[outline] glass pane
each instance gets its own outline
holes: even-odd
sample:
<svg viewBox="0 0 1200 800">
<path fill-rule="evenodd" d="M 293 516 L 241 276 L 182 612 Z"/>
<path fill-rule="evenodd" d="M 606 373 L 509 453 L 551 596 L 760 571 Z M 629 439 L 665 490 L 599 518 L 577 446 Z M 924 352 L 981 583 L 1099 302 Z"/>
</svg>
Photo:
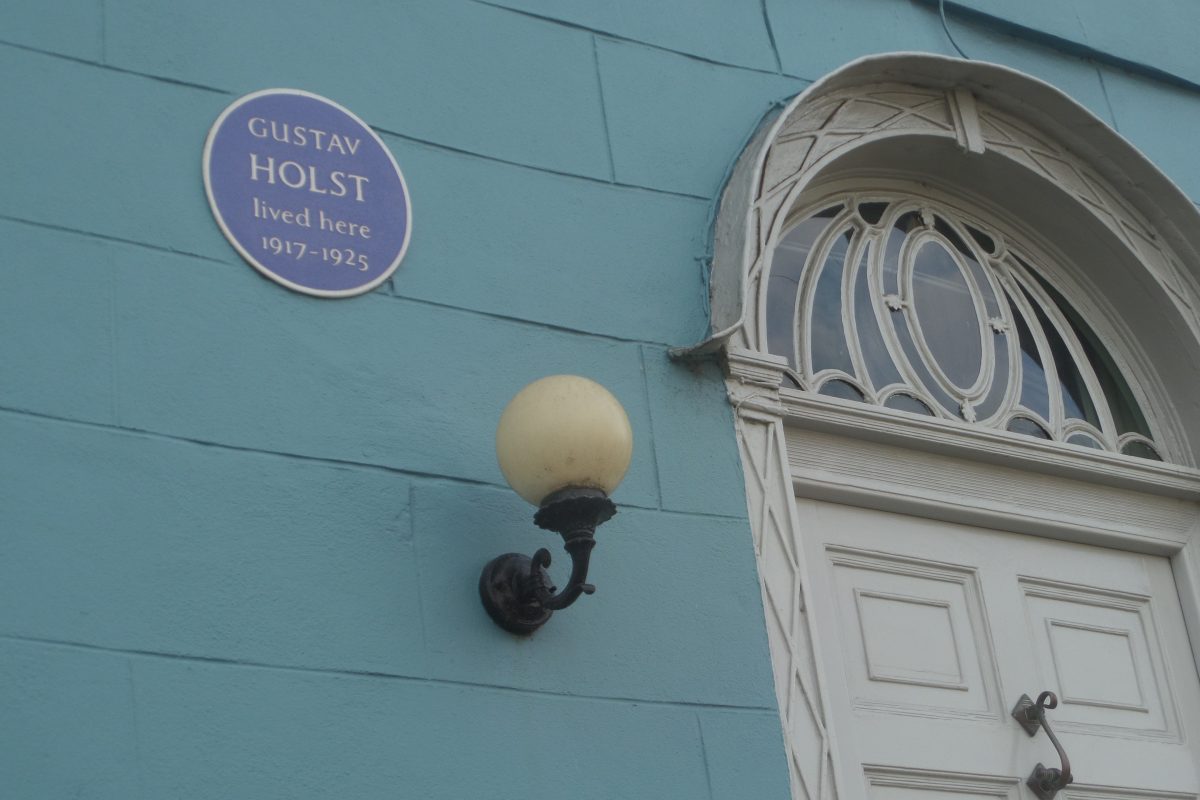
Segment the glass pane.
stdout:
<svg viewBox="0 0 1200 800">
<path fill-rule="evenodd" d="M 913 308 L 926 343 L 937 365 L 955 386 L 965 389 L 976 382 L 982 367 L 981 322 L 965 276 L 957 261 L 941 244 L 931 241 L 921 246 L 915 255 L 912 273 L 913 293 Z"/>
<path fill-rule="evenodd" d="M 889 397 L 884 403 L 885 407 L 922 415 L 933 416 L 932 410 L 922 401 L 910 395 L 901 393 L 897 393 Z"/>
<path fill-rule="evenodd" d="M 887 208 L 888 204 L 884 202 L 869 202 L 858 205 L 858 211 L 863 220 L 872 225 L 878 224 Z"/>
<path fill-rule="evenodd" d="M 951 397 L 936 381 L 924 363 L 913 339 L 906 315 L 901 312 L 893 312 L 890 317 L 898 340 L 909 364 L 923 387 L 946 411 L 957 417 L 961 417 L 961 409 L 959 401 Z"/>
<path fill-rule="evenodd" d="M 1007 430 L 1017 433 L 1047 440 L 1051 438 L 1047 431 L 1039 424 L 1031 419 L 1024 417 L 1015 417 L 1009 424 Z"/>
<path fill-rule="evenodd" d="M 1035 273 L 1031 272 L 1065 317 L 1079 341 L 1100 383 L 1119 434 L 1134 432 L 1152 439 L 1149 427 L 1126 381 L 1110 355 L 1092 330 L 1058 292 Z"/>
<path fill-rule="evenodd" d="M 1093 437 L 1089 435 L 1081 433 L 1074 433 L 1066 439 L 1067 443 L 1097 449 L 1104 449 L 1100 442 Z"/>
<path fill-rule="evenodd" d="M 797 320 L 795 314 L 800 280 L 811 248 L 821 232 L 826 229 L 831 218 L 841 211 L 842 206 L 836 206 L 824 210 L 800 223 L 785 235 L 777 247 L 773 257 L 767 291 L 766 310 L 767 346 L 770 353 L 785 357 L 793 367 L 799 367 L 795 350 Z"/>
<path fill-rule="evenodd" d="M 985 312 L 988 318 L 996 318 L 1001 317 L 1000 308 L 1000 302 L 993 289 L 993 283 L 988 278 L 988 271 L 976 259 L 973 254 L 968 253 L 962 256 L 967 266 L 969 272 L 984 300 Z"/>
<path fill-rule="evenodd" d="M 1021 370 L 1022 384 L 1020 388 L 1020 403 L 1047 420 L 1050 416 L 1049 405 L 1049 395 L 1047 377 L 1037 345 L 1021 311 L 1006 293 L 1016 324 L 1021 351 Z"/>
<path fill-rule="evenodd" d="M 878 389 L 891 384 L 904 382 L 885 343 L 872 302 L 872 295 L 867 266 L 868 249 L 864 248 L 855 279 L 854 298 L 854 323 L 858 340 L 868 375 L 859 377 Z"/>
<path fill-rule="evenodd" d="M 958 417 L 961 411 L 958 401 L 950 397 L 936 382 L 926 366 L 913 338 L 906 315 L 901 310 L 891 310 L 889 316 L 905 357 L 923 386 L 946 411 Z M 923 227 L 918 211 L 909 211 L 899 216 L 888 233 L 881 269 L 884 296 L 899 295 L 899 257 L 903 244 L 911 233 Z"/>
<path fill-rule="evenodd" d="M 974 255 L 971 250 L 954 228 L 942 217 L 938 216 L 935 219 L 934 229 L 949 241 L 959 253 L 965 257 L 973 259 Z"/>
<path fill-rule="evenodd" d="M 1026 289 L 1022 286 L 1022 290 L 1033 308 L 1037 319 L 1049 344 L 1056 368 L 1064 406 L 1064 414 L 1067 419 L 1076 418 L 1085 420 L 1097 428 L 1101 427 L 1098 415 L 1081 373 L 1071 352 L 1043 309 Z"/>
<path fill-rule="evenodd" d="M 819 390 L 819 394 L 851 400 L 860 402 L 864 402 L 864 396 L 857 388 L 843 380 L 834 379 L 826 382 Z"/>
<path fill-rule="evenodd" d="M 808 331 L 810 351 L 814 373 L 831 368 L 854 374 L 844 327 L 841 290 L 846 257 L 853 235 L 853 229 L 846 229 L 838 238 L 830 250 L 817 281 Z"/>
<path fill-rule="evenodd" d="M 975 228 L 968 225 L 967 230 L 972 237 L 988 255 L 994 255 L 996 251 L 996 246 L 994 241 L 990 236 Z"/>
<path fill-rule="evenodd" d="M 992 384 L 977 406 L 976 413 L 979 420 L 985 420 L 993 416 L 1000 410 L 1000 406 L 1005 397 L 1010 377 L 1009 372 L 1009 358 L 1010 336 L 1006 333 L 994 333 L 995 361 L 993 367 Z"/>
<path fill-rule="evenodd" d="M 1161 457 L 1154 448 L 1142 441 L 1135 440 L 1127 443 L 1120 451 L 1124 454 L 1157 461 L 1162 461 Z"/>
<path fill-rule="evenodd" d="M 884 294 L 899 294 L 898 278 L 899 256 L 902 245 L 910 233 L 921 226 L 919 214 L 915 210 L 903 214 L 896 220 L 888 234 L 882 265 L 883 290 Z"/>
</svg>

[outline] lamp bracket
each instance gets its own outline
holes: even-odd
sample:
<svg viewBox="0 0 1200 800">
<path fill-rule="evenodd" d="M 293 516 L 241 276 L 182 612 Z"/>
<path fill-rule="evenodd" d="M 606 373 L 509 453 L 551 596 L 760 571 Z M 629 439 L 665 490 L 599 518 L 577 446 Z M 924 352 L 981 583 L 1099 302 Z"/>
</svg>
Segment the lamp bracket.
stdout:
<svg viewBox="0 0 1200 800">
<path fill-rule="evenodd" d="M 545 623 L 555 610 L 566 608 L 582 594 L 592 594 L 596 588 L 586 582 L 591 550 L 595 546 L 594 529 L 615 515 L 616 507 L 603 491 L 586 488 L 567 488 L 547 497 L 533 519 L 539 527 L 559 533 L 564 538 L 564 546 L 572 560 L 571 575 L 565 588 L 558 594 L 545 569 L 552 563 L 550 551 L 541 547 L 532 558 L 511 552 L 498 557 L 486 564 L 479 580 L 480 597 L 489 616 L 501 627 L 515 634 L 528 635 Z"/>
</svg>

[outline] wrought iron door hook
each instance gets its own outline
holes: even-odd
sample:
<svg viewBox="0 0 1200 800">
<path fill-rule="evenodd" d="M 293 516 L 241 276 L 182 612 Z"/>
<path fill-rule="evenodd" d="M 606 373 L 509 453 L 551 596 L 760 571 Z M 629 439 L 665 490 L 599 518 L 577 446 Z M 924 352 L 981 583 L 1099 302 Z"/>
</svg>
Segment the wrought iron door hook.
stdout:
<svg viewBox="0 0 1200 800">
<path fill-rule="evenodd" d="M 1057 707 L 1059 698 L 1051 691 L 1042 691 L 1035 703 L 1027 694 L 1023 694 L 1012 711 L 1012 715 L 1020 724 L 1030 737 L 1035 736 L 1039 728 L 1044 728 L 1056 750 L 1061 762 L 1061 768 L 1047 768 L 1041 763 L 1037 764 L 1026 782 L 1029 787 L 1040 800 L 1052 800 L 1058 791 L 1073 782 L 1069 758 L 1050 726 L 1046 716 L 1046 711 Z"/>
</svg>

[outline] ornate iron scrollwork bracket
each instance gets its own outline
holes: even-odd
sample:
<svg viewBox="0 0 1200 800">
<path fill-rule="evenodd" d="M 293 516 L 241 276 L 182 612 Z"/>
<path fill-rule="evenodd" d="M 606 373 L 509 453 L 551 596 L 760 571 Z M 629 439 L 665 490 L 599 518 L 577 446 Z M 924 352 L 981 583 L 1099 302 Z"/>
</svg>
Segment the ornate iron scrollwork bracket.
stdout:
<svg viewBox="0 0 1200 800">
<path fill-rule="evenodd" d="M 1052 691 L 1042 691 L 1035 703 L 1027 694 L 1023 694 L 1012 711 L 1012 715 L 1027 733 L 1031 737 L 1035 736 L 1040 728 L 1044 728 L 1056 750 L 1061 762 L 1061 769 L 1045 767 L 1041 762 L 1037 764 L 1028 778 L 1026 783 L 1040 800 L 1053 800 L 1058 791 L 1074 781 L 1069 759 L 1063 747 L 1049 725 L 1046 715 L 1047 710 L 1056 708 L 1058 704 L 1058 697 Z"/>
<path fill-rule="evenodd" d="M 495 558 L 485 566 L 479 581 L 479 592 L 486 611 L 499 626 L 515 634 L 528 635 L 545 623 L 554 611 L 566 608 L 583 594 L 592 594 L 596 587 L 586 582 L 591 550 L 595 545 L 594 534 L 596 527 L 616 514 L 616 506 L 601 490 L 569 488 L 556 493 L 545 500 L 533 519 L 539 527 L 559 533 L 572 562 L 572 570 L 566 587 L 559 593 L 545 569 L 551 564 L 551 552 L 545 548 L 538 549 L 532 558 L 516 553 L 509 553 Z"/>
</svg>

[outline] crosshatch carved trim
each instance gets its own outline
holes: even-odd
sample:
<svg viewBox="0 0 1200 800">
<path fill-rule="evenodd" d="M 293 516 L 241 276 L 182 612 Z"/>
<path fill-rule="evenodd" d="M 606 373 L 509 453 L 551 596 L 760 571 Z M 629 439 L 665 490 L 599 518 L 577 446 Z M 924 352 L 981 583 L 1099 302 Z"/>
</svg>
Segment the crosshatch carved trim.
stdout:
<svg viewBox="0 0 1200 800">
<path fill-rule="evenodd" d="M 826 702 L 821 693 L 821 671 L 805 600 L 798 543 L 793 536 L 795 526 L 793 501 L 782 422 L 748 408 L 739 409 L 737 421 L 749 506 L 756 510 L 752 525 L 772 660 L 791 778 L 792 797 L 798 800 L 834 800 L 838 796 L 834 771 L 834 757 L 827 725 Z"/>
<path fill-rule="evenodd" d="M 730 375 L 729 398 L 736 410 L 735 421 L 744 477 L 776 688 L 787 751 L 792 797 L 796 800 L 835 800 L 838 796 L 833 744 L 827 725 L 828 702 L 824 696 L 819 651 L 807 611 L 802 552 L 795 534 L 797 521 L 778 384 L 786 363 L 780 357 L 729 349 L 725 358 Z"/>
</svg>

